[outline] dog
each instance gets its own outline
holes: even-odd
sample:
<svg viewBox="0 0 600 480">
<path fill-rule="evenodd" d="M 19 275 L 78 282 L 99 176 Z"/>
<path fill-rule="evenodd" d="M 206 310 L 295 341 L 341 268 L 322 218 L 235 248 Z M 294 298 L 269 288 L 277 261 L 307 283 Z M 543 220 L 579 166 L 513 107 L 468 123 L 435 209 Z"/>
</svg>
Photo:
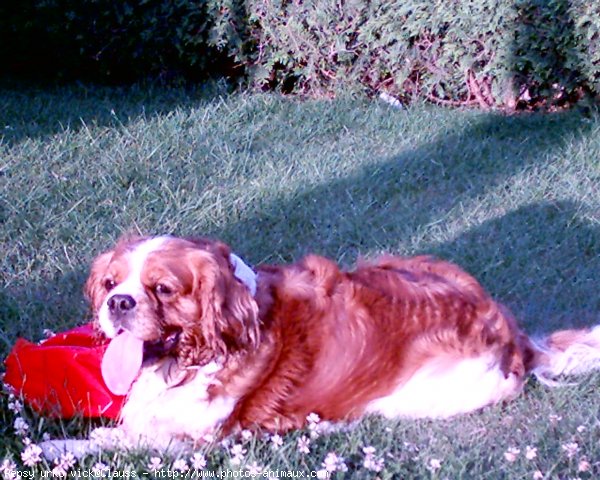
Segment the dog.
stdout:
<svg viewBox="0 0 600 480">
<path fill-rule="evenodd" d="M 442 418 L 471 412 L 518 396 L 531 373 L 547 384 L 560 375 L 584 372 L 600 366 L 600 327 L 560 331 L 536 341 L 525 335 L 506 308 L 492 299 L 475 279 L 454 264 L 424 256 L 408 258 L 389 256 L 359 263 L 354 270 L 345 271 L 326 258 L 312 254 L 291 265 L 260 266 L 255 273 L 222 242 L 206 239 L 188 239 L 165 236 L 120 241 L 115 248 L 95 258 L 85 287 L 98 327 L 111 341 L 102 360 L 103 379 L 113 392 L 127 395 L 118 429 L 128 440 L 160 448 L 183 439 L 198 443 L 208 435 L 227 435 L 244 429 L 283 432 L 304 427 L 308 414 L 315 413 L 326 422 L 349 422 L 374 413 L 385 417 Z"/>
</svg>

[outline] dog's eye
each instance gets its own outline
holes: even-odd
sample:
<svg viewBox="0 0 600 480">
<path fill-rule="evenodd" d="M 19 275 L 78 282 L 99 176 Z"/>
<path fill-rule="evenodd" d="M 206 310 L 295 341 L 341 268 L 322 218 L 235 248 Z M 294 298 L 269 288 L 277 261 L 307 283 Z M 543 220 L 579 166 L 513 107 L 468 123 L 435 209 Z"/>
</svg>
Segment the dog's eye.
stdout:
<svg viewBox="0 0 600 480">
<path fill-rule="evenodd" d="M 158 295 L 167 296 L 172 294 L 173 293 L 172 289 L 164 284 L 160 283 L 156 285 L 155 290 L 156 294 Z"/>
<path fill-rule="evenodd" d="M 104 282 L 104 288 L 105 288 L 107 292 L 112 290 L 116 285 L 116 283 L 114 280 L 110 279 L 105 279 Z"/>
</svg>

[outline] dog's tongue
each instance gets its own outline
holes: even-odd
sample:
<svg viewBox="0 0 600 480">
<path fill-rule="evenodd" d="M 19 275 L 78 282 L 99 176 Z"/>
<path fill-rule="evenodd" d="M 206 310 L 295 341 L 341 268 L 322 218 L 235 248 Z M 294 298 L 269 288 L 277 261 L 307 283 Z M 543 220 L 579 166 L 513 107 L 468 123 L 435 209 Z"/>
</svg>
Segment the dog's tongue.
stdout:
<svg viewBox="0 0 600 480">
<path fill-rule="evenodd" d="M 139 339 L 129 332 L 125 330 L 114 338 L 111 341 L 104 354 L 101 365 L 101 370 L 104 381 L 109 390 L 116 395 L 126 395 L 129 391 L 131 385 L 135 379 L 141 367 L 143 359 L 143 341 Z"/>
</svg>

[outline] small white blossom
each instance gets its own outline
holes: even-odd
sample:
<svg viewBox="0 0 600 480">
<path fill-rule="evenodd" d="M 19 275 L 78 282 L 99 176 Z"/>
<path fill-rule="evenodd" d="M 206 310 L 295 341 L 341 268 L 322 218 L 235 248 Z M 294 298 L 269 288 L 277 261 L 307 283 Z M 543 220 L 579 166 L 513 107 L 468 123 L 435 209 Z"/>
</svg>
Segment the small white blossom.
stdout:
<svg viewBox="0 0 600 480">
<path fill-rule="evenodd" d="M 362 448 L 364 455 L 363 463 L 363 467 L 367 469 L 372 471 L 379 472 L 384 468 L 384 462 L 383 458 L 377 457 L 375 455 L 376 449 L 371 446 Z"/>
<path fill-rule="evenodd" d="M 441 467 L 442 462 L 439 459 L 433 458 L 429 460 L 427 468 L 430 472 L 434 473 L 438 471 Z"/>
<path fill-rule="evenodd" d="M 527 460 L 532 460 L 536 458 L 537 456 L 537 449 L 536 447 L 526 446 L 525 456 Z"/>
<path fill-rule="evenodd" d="M 586 457 L 582 457 L 579 461 L 578 466 L 578 472 L 587 472 L 591 469 L 591 465 L 589 461 L 588 461 Z"/>
<path fill-rule="evenodd" d="M 172 469 L 176 471 L 183 472 L 189 471 L 189 467 L 186 460 L 184 459 L 177 459 L 172 465 Z"/>
<path fill-rule="evenodd" d="M 233 441 L 229 438 L 224 438 L 219 442 L 220 446 L 224 449 L 228 449 L 230 446 L 232 442 Z"/>
<path fill-rule="evenodd" d="M 543 480 L 544 476 L 542 472 L 540 470 L 536 470 L 533 474 L 533 480 Z"/>
<path fill-rule="evenodd" d="M 233 465 L 239 465 L 243 460 L 247 451 L 248 450 L 244 449 L 242 445 L 238 444 L 234 444 L 230 449 L 230 453 L 231 457 L 230 462 Z"/>
<path fill-rule="evenodd" d="M 578 433 L 582 433 L 586 431 L 588 429 L 583 425 L 579 425 L 581 426 L 578 426 L 576 430 L 577 430 Z"/>
<path fill-rule="evenodd" d="M 310 424 L 317 424 L 319 423 L 321 419 L 320 419 L 319 415 L 313 412 L 314 413 L 310 413 L 306 418 L 307 422 Z"/>
<path fill-rule="evenodd" d="M 303 454 L 309 454 L 310 452 L 310 440 L 304 435 L 299 438 L 297 443 L 298 451 Z"/>
<path fill-rule="evenodd" d="M 271 445 L 274 450 L 278 450 L 283 444 L 283 439 L 280 435 L 276 434 L 271 437 Z"/>
<path fill-rule="evenodd" d="M 148 470 L 150 470 L 154 471 L 162 469 L 164 465 L 162 461 L 159 457 L 151 457 L 149 462 L 147 466 Z"/>
<path fill-rule="evenodd" d="M 554 425 L 558 423 L 558 422 L 562 420 L 562 417 L 558 415 L 554 414 L 550 414 L 549 417 L 549 421 Z"/>
<path fill-rule="evenodd" d="M 15 399 L 10 401 L 9 402 L 7 406 L 10 411 L 16 414 L 20 413 L 21 412 L 23 408 L 23 404 L 19 400 Z"/>
<path fill-rule="evenodd" d="M 55 466 L 52 470 L 52 475 L 56 477 L 66 477 L 69 469 L 71 469 L 75 464 L 76 460 L 72 453 L 68 452 L 67 453 L 61 454 L 60 458 L 54 459 Z"/>
<path fill-rule="evenodd" d="M 206 443 L 213 443 L 215 439 L 214 435 L 208 433 L 204 435 L 203 434 L 202 440 Z"/>
<path fill-rule="evenodd" d="M 72 468 L 76 464 L 76 460 L 74 456 L 71 452 L 62 453 L 59 459 L 55 459 L 55 464 L 62 467 L 67 471 Z"/>
<path fill-rule="evenodd" d="M 28 467 L 32 467 L 41 461 L 42 449 L 37 445 L 33 444 L 29 444 L 21 454 L 21 458 L 24 465 Z"/>
<path fill-rule="evenodd" d="M 335 452 L 329 452 L 326 456 L 322 464 L 324 469 L 329 472 L 339 471 L 344 472 L 348 470 L 343 457 L 339 457 Z"/>
<path fill-rule="evenodd" d="M 362 449 L 365 456 L 372 456 L 375 454 L 376 450 L 374 447 L 370 446 L 366 447 L 362 447 L 364 448 Z"/>
<path fill-rule="evenodd" d="M 519 449 L 515 447 L 509 447 L 505 453 L 504 454 L 505 459 L 509 462 L 515 462 L 517 458 L 520 453 L 520 449 Z"/>
<path fill-rule="evenodd" d="M 253 435 L 251 431 L 246 429 L 241 431 L 241 436 L 244 441 L 248 441 L 251 439 Z"/>
<path fill-rule="evenodd" d="M 11 479 L 17 477 L 17 466 L 15 462 L 9 459 L 5 458 L 0 465 L 0 472 L 5 479 Z"/>
<path fill-rule="evenodd" d="M 15 433 L 19 436 L 25 436 L 29 430 L 29 426 L 24 418 L 19 416 L 15 418 L 13 426 Z"/>
<path fill-rule="evenodd" d="M 562 445 L 561 447 L 562 449 L 566 454 L 568 458 L 572 458 L 576 455 L 579 450 L 579 445 L 575 442 L 569 442 L 567 443 Z"/>
<path fill-rule="evenodd" d="M 48 339 L 56 335 L 55 332 L 50 329 L 44 329 L 43 332 L 44 337 L 47 339 Z"/>
<path fill-rule="evenodd" d="M 363 464 L 364 468 L 376 472 L 381 472 L 383 469 L 385 464 L 383 458 L 377 457 L 370 457 L 364 459 Z"/>
<path fill-rule="evenodd" d="M 197 451 L 190 459 L 191 464 L 194 469 L 199 470 L 203 470 L 207 467 L 207 462 L 205 456 Z"/>
</svg>

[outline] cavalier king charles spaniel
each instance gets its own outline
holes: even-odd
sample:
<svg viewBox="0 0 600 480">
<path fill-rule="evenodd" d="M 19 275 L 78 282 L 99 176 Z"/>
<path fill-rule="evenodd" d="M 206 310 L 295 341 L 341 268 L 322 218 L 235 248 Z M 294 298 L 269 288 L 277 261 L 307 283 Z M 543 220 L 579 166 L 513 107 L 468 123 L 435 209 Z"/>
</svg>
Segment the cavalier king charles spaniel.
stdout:
<svg viewBox="0 0 600 480">
<path fill-rule="evenodd" d="M 520 393 L 529 373 L 550 384 L 555 376 L 586 371 L 600 366 L 600 328 L 561 331 L 534 342 L 519 328 L 508 310 L 489 296 L 475 279 L 453 264 L 423 256 L 409 258 L 386 256 L 361 263 L 349 272 L 325 258 L 311 254 L 293 265 L 260 266 L 255 273 L 219 241 L 165 237 L 122 240 L 114 249 L 96 258 L 85 288 L 100 329 L 111 341 L 102 360 L 103 379 L 114 393 L 127 395 L 118 429 L 130 440 L 161 448 L 179 440 L 201 441 L 207 435 L 226 435 L 246 428 L 282 432 L 303 427 L 310 412 L 331 423 L 355 420 L 372 413 L 390 417 L 450 417 L 511 399 Z"/>
</svg>

